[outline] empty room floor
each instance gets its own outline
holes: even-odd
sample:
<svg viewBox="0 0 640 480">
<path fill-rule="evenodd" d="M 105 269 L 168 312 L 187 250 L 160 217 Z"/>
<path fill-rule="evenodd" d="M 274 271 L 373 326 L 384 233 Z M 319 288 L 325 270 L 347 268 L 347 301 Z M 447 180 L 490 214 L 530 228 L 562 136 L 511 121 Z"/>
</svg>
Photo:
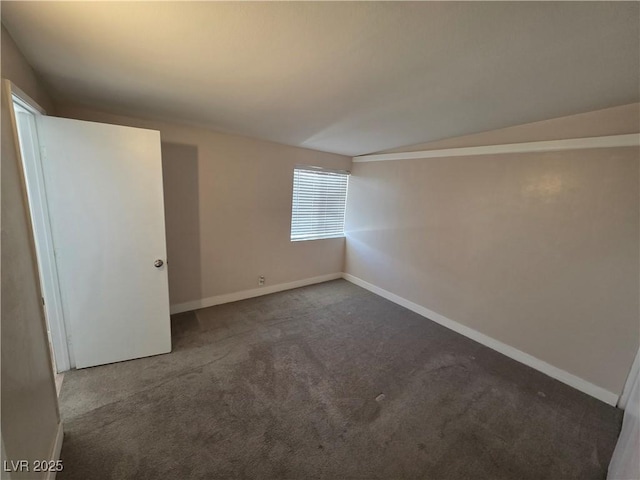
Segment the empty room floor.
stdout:
<svg viewBox="0 0 640 480">
<path fill-rule="evenodd" d="M 604 479 L 621 425 L 622 412 L 344 280 L 330 282 L 173 316 L 173 353 L 66 373 L 61 395 L 61 411 L 65 430 L 60 479 L 363 479 Z"/>
</svg>

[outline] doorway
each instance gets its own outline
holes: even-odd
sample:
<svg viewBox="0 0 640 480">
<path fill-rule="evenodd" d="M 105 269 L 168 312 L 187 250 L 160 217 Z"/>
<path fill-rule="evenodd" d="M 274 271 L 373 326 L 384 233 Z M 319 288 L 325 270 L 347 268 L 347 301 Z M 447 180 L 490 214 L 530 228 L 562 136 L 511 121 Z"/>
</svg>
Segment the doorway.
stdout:
<svg viewBox="0 0 640 480">
<path fill-rule="evenodd" d="M 160 131 L 48 116 L 13 87 L 12 106 L 25 183 L 48 338 L 56 374 L 74 368 L 84 368 L 171 352 L 170 315 L 166 256 Z"/>
<path fill-rule="evenodd" d="M 62 373 L 74 367 L 73 357 L 68 344 L 69 340 L 65 323 L 55 255 L 55 248 L 52 236 L 41 157 L 41 150 L 38 137 L 36 117 L 44 113 L 37 104 L 13 92 L 12 96 L 22 163 L 27 189 L 27 195 L 36 250 L 38 271 L 42 293 L 42 299 L 46 322 L 47 332 L 57 390 L 59 394 L 63 376 Z"/>
</svg>

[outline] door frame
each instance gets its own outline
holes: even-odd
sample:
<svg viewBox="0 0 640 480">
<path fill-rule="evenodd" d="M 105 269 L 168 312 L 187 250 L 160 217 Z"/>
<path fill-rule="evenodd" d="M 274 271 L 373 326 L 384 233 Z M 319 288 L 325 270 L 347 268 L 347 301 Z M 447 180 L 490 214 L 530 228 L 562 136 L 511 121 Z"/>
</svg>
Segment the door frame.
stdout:
<svg viewBox="0 0 640 480">
<path fill-rule="evenodd" d="M 13 109 L 19 138 L 19 151 L 28 193 L 29 208 L 31 212 L 31 225 L 35 242 L 36 255 L 48 333 L 52 347 L 56 372 L 60 373 L 75 367 L 69 332 L 65 321 L 63 301 L 60 289 L 54 242 L 53 241 L 42 161 L 42 150 L 39 140 L 36 117 L 47 114 L 36 102 L 9 81 Z"/>
</svg>

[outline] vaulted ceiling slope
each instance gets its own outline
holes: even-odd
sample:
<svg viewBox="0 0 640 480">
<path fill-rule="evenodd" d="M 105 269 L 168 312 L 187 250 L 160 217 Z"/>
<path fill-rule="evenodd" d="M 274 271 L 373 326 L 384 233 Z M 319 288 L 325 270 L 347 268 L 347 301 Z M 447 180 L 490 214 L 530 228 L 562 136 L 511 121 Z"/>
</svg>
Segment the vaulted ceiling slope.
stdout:
<svg viewBox="0 0 640 480">
<path fill-rule="evenodd" d="M 2 2 L 2 21 L 27 58 L 61 102 L 72 102 L 126 114 L 169 119 L 318 150 L 355 155 L 620 105 L 639 101 L 640 4 L 633 2 L 464 2 L 235 2 L 53 2 Z"/>
</svg>

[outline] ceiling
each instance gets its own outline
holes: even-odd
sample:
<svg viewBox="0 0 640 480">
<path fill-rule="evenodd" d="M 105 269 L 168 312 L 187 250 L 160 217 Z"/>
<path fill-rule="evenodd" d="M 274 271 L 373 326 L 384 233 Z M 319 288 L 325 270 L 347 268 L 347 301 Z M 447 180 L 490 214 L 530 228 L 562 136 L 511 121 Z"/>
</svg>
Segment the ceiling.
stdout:
<svg viewBox="0 0 640 480">
<path fill-rule="evenodd" d="M 183 122 L 318 150 L 355 155 L 625 104 L 639 101 L 640 4 L 636 2 L 469 2 L 237 2 L 2 2 L 2 22 L 58 102 L 86 105 L 118 113 Z"/>
</svg>

